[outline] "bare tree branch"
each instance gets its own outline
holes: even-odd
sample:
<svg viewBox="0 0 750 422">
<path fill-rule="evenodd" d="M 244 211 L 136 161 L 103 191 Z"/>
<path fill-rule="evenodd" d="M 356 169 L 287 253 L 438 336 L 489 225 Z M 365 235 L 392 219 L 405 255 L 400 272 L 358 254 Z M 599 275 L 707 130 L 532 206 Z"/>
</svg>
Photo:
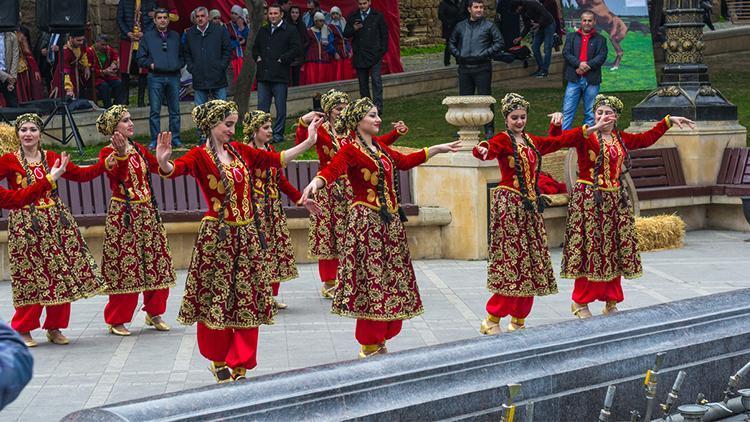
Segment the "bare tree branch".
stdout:
<svg viewBox="0 0 750 422">
<path fill-rule="evenodd" d="M 237 82 L 235 93 L 235 101 L 238 105 L 241 120 L 245 113 L 249 110 L 249 106 L 252 83 L 255 78 L 257 68 L 252 56 L 252 51 L 256 38 L 264 19 L 265 14 L 263 0 L 245 0 L 246 7 L 249 13 L 249 19 L 250 31 L 245 47 L 243 64 Z"/>
</svg>

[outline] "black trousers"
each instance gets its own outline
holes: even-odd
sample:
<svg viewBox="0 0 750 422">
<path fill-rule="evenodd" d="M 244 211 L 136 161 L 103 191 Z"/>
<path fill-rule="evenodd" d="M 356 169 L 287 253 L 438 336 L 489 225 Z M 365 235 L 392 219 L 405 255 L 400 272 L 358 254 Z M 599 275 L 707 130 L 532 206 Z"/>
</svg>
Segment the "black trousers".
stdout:
<svg viewBox="0 0 750 422">
<path fill-rule="evenodd" d="M 458 71 L 459 91 L 459 95 L 492 95 L 491 82 L 492 84 L 492 63 L 476 65 L 459 65 Z M 489 138 L 494 132 L 494 120 L 484 126 L 485 132 L 485 136 Z M 494 105 L 491 108 L 494 114 Z"/>
<path fill-rule="evenodd" d="M 360 97 L 370 97 L 378 110 L 379 114 L 383 114 L 383 86 L 381 72 L 382 59 L 370 68 L 356 68 L 359 84 Z M 372 82 L 372 96 L 370 89 L 370 78 Z"/>
</svg>

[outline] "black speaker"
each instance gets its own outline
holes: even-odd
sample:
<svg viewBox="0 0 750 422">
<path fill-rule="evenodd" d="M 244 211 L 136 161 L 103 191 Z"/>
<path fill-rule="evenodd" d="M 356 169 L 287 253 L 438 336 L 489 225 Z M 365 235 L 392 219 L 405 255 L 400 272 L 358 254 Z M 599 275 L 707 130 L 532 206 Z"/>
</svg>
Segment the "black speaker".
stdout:
<svg viewBox="0 0 750 422">
<path fill-rule="evenodd" d="M 48 32 L 66 33 L 74 31 L 81 31 L 85 29 L 88 13 L 88 0 L 37 0 L 36 5 L 36 17 L 37 27 L 41 30 Z"/>
<path fill-rule="evenodd" d="M 19 0 L 0 0 L 0 32 L 9 32 L 14 31 L 17 29 L 19 22 Z"/>
</svg>

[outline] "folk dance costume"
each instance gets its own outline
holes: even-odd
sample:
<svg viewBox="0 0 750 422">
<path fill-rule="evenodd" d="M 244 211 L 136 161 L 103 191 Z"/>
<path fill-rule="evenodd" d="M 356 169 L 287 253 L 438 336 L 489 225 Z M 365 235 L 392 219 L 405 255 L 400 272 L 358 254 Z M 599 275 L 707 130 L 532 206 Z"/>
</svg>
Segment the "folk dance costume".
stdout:
<svg viewBox="0 0 750 422">
<path fill-rule="evenodd" d="M 165 228 L 162 223 L 152 185 L 150 173 L 158 173 L 158 164 L 155 157 L 139 144 L 129 139 L 125 157 L 116 156 L 118 163 L 117 168 L 107 168 L 112 196 L 105 224 L 102 263 L 102 275 L 108 287 L 104 292 L 110 296 L 104 311 L 104 318 L 112 334 L 126 336 L 132 334 L 123 325 L 131 321 L 138 304 L 139 294 L 143 294 L 143 309 L 146 313 L 146 324 L 160 331 L 167 331 L 171 328 L 160 318 L 166 310 L 169 289 L 175 285 L 175 274 Z M 123 116 L 130 113 L 124 105 L 114 105 L 97 118 L 97 128 L 104 136 L 112 136 Z M 115 153 L 113 146 L 105 146 L 100 153 L 100 159 Z"/>
<path fill-rule="evenodd" d="M 18 210 L 11 211 L 9 215 L 9 248 L 14 306 L 16 310 L 11 323 L 12 327 L 22 335 L 29 346 L 36 346 L 28 333 L 39 327 L 42 310 L 46 307 L 47 315 L 43 328 L 48 331 L 47 336 L 50 341 L 57 344 L 67 344 L 68 340 L 59 332 L 69 324 L 71 302 L 98 294 L 105 287 L 96 264 L 68 208 L 59 198 L 57 189 L 54 189 L 33 204 Z M 32 163 L 27 162 L 23 148 L 16 152 L 3 155 L 0 159 L 0 179 L 7 179 L 10 189 L 24 188 L 45 180 L 49 170 L 49 163 L 54 163 L 61 157 L 53 151 L 41 151 L 42 161 Z M 81 168 L 69 162 L 63 177 L 78 182 L 87 182 L 99 176 L 104 170 L 104 163 L 100 161 L 94 165 Z M 16 119 L 17 130 L 25 123 L 34 123 L 41 131 L 42 123 L 41 118 L 35 114 L 25 114 Z"/>
<path fill-rule="evenodd" d="M 256 366 L 258 327 L 263 324 L 272 324 L 275 312 L 265 253 L 266 239 L 263 234 L 261 218 L 256 209 L 252 181 L 252 172 L 256 169 L 280 168 L 285 164 L 283 154 L 259 150 L 236 142 L 221 143 L 212 139 L 211 130 L 237 111 L 236 103 L 220 100 L 212 100 L 193 109 L 193 117 L 197 126 L 208 138 L 206 144 L 194 148 L 182 157 L 174 160 L 172 171 L 165 175 L 163 165 L 159 169 L 163 177 L 173 178 L 188 173 L 198 181 L 209 208 L 201 223 L 190 265 L 178 321 L 186 326 L 198 322 L 197 336 L 200 353 L 212 362 L 211 369 L 219 383 L 244 378 L 246 370 Z M 223 148 L 234 159 L 227 165 L 220 161 L 217 148 Z"/>
<path fill-rule="evenodd" d="M 531 310 L 535 296 L 554 294 L 558 292 L 551 262 L 543 216 L 544 205 L 538 185 L 542 156 L 576 144 L 582 136 L 580 128 L 561 133 L 558 127 L 551 125 L 550 133 L 560 133 L 558 137 L 540 137 L 523 133 L 524 142 L 520 143 L 509 129 L 507 133 L 500 133 L 477 146 L 486 149 L 486 156 L 475 147 L 473 155 L 480 160 L 498 160 L 501 176 L 498 188 L 493 189 L 490 217 L 490 233 L 487 288 L 493 294 L 486 306 L 488 315 L 479 329 L 484 334 L 497 334 L 501 332 L 500 319 L 508 315 L 512 317 L 508 327 L 509 331 L 525 328 L 525 319 Z M 529 111 L 529 103 L 518 94 L 509 93 L 502 100 L 502 112 L 505 118 L 515 110 Z"/>
<path fill-rule="evenodd" d="M 628 150 L 645 148 L 655 143 L 672 126 L 668 115 L 649 131 L 637 135 L 613 129 L 610 140 L 604 140 L 599 132 L 591 134 L 581 143 L 576 146 L 578 157 L 578 179 L 570 198 L 562 262 L 561 277 L 576 279 L 572 297 L 572 312 L 582 318 L 591 317 L 587 304 L 598 300 L 606 302 L 604 314 L 617 311 L 616 305 L 623 300 L 621 277 L 630 279 L 640 277 L 642 273 L 641 261 L 638 249 L 632 205 L 624 187 L 622 168 L 623 162 L 629 167 Z M 594 110 L 602 106 L 611 107 L 618 116 L 623 108 L 622 102 L 615 97 L 600 95 L 595 99 Z"/>
<path fill-rule="evenodd" d="M 274 297 L 273 302 L 278 309 L 285 309 L 287 305 L 274 299 L 278 296 L 281 281 L 285 282 L 298 277 L 291 240 L 285 213 L 283 209 L 279 192 L 283 192 L 293 203 L 299 203 L 302 195 L 286 178 L 281 170 L 273 167 L 266 170 L 258 169 L 253 170 L 253 197 L 256 202 L 256 209 L 262 221 L 262 229 L 265 234 L 267 242 L 266 254 L 269 277 Z M 272 121 L 271 114 L 261 111 L 247 112 L 243 121 L 244 143 L 262 151 L 276 153 L 271 145 L 267 144 L 259 148 L 255 143 L 255 134 L 263 125 Z"/>
<path fill-rule="evenodd" d="M 385 342 L 400 332 L 403 320 L 423 314 L 423 308 L 411 261 L 403 223 L 405 216 L 400 208 L 398 170 L 407 170 L 425 162 L 429 153 L 427 148 L 411 154 L 402 154 L 373 139 L 374 151 L 368 148 L 357 133 L 357 138 L 343 146 L 328 164 L 316 177 L 329 186 L 345 173 L 351 183 L 353 194 L 337 277 L 339 283 L 334 294 L 332 312 L 343 316 L 357 319 L 355 337 L 362 346 L 360 358 L 386 352 Z M 374 106 L 367 97 L 348 105 L 337 123 L 337 133 L 354 132 L 358 124 Z"/>
<path fill-rule="evenodd" d="M 308 256 L 318 260 L 319 275 L 323 284 L 321 292 L 324 298 L 332 299 L 335 289 L 339 258 L 343 253 L 347 227 L 347 218 L 353 197 L 352 187 L 345 173 L 316 192 L 316 200 L 323 211 L 321 214 L 311 214 L 308 235 Z M 319 161 L 319 171 L 324 170 L 339 151 L 344 144 L 351 141 L 351 134 L 344 130 L 337 132 L 332 125 L 332 111 L 336 106 L 349 103 L 350 99 L 347 93 L 331 89 L 321 97 L 321 106 L 328 119 L 318 130 L 316 149 Z M 409 129 L 401 131 L 393 130 L 381 137 L 374 137 L 379 143 L 389 146 L 396 142 L 401 136 L 407 133 Z M 300 118 L 296 133 L 296 144 L 302 142 L 307 135 L 307 124 Z"/>
</svg>

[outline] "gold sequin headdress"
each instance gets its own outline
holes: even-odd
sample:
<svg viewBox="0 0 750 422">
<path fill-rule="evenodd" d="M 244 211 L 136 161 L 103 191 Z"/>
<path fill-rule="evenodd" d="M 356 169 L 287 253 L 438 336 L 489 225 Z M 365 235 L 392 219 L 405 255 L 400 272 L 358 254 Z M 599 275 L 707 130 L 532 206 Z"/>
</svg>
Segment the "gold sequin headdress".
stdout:
<svg viewBox="0 0 750 422">
<path fill-rule="evenodd" d="M 212 100 L 195 107 L 192 112 L 192 117 L 196 125 L 203 133 L 207 134 L 212 128 L 216 126 L 233 113 L 237 113 L 238 111 L 236 103 L 232 101 L 218 100 Z"/>
<path fill-rule="evenodd" d="M 15 130 L 18 131 L 22 125 L 29 122 L 33 123 L 41 130 L 43 125 L 43 121 L 39 115 L 35 113 L 26 113 L 17 117 L 15 121 Z"/>
<path fill-rule="evenodd" d="M 344 92 L 332 89 L 322 95 L 321 100 L 321 106 L 324 113 L 329 114 L 334 107 L 340 104 L 347 104 L 350 102 L 350 98 L 348 94 Z"/>
<path fill-rule="evenodd" d="M 525 110 L 528 112 L 530 108 L 530 103 L 522 96 L 516 93 L 508 93 L 502 98 L 501 103 L 501 109 L 503 117 L 507 117 L 511 113 L 516 110 L 521 109 Z"/>
<path fill-rule="evenodd" d="M 607 106 L 613 109 L 618 116 L 622 113 L 624 106 L 621 100 L 615 96 L 611 96 L 600 94 L 595 97 L 595 101 L 593 107 L 593 111 L 594 111 L 601 106 Z"/>
<path fill-rule="evenodd" d="M 246 113 L 243 119 L 243 131 L 244 137 L 243 141 L 246 143 L 250 143 L 255 133 L 266 123 L 272 121 L 271 114 L 260 110 L 254 110 Z"/>
<path fill-rule="evenodd" d="M 335 123 L 336 132 L 341 133 L 349 133 L 355 130 L 360 120 L 362 120 L 369 110 L 375 107 L 372 101 L 367 97 L 363 97 L 353 102 L 349 103 L 345 109 L 342 112 L 339 118 Z"/>
<path fill-rule="evenodd" d="M 112 136 L 123 115 L 128 112 L 127 106 L 116 104 L 118 105 L 113 105 L 103 112 L 96 120 L 96 127 L 100 133 L 106 136 Z"/>
</svg>

